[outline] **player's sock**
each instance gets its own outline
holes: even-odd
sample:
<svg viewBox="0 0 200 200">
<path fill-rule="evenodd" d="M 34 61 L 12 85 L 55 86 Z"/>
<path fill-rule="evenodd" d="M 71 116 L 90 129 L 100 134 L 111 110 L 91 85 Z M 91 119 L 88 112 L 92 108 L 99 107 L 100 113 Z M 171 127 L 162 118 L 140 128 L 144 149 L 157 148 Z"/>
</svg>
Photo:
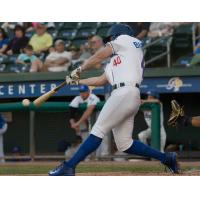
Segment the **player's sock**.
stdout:
<svg viewBox="0 0 200 200">
<path fill-rule="evenodd" d="M 85 141 L 81 144 L 79 148 L 70 160 L 65 162 L 66 165 L 70 167 L 76 167 L 76 166 L 80 161 L 84 160 L 87 156 L 98 148 L 102 141 L 102 139 L 92 134 L 90 134 Z"/>
<path fill-rule="evenodd" d="M 162 162 L 163 163 L 165 162 L 166 158 L 166 157 L 165 153 L 163 153 L 154 149 L 151 147 L 137 140 L 134 140 L 134 141 L 130 148 L 125 151 L 126 153 L 139 155 L 141 156 L 153 158 L 158 160 Z"/>
</svg>

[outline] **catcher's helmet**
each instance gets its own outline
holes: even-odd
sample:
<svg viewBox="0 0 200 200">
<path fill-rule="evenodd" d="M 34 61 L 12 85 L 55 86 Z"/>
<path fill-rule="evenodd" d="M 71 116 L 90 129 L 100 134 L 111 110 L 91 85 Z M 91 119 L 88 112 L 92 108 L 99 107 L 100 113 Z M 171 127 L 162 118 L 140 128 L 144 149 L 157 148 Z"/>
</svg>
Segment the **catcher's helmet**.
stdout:
<svg viewBox="0 0 200 200">
<path fill-rule="evenodd" d="M 115 24 L 108 30 L 106 38 L 104 38 L 104 41 L 105 43 L 115 39 L 116 38 L 121 35 L 126 35 L 133 36 L 134 32 L 132 28 L 128 25 L 120 23 L 119 24 Z"/>
</svg>

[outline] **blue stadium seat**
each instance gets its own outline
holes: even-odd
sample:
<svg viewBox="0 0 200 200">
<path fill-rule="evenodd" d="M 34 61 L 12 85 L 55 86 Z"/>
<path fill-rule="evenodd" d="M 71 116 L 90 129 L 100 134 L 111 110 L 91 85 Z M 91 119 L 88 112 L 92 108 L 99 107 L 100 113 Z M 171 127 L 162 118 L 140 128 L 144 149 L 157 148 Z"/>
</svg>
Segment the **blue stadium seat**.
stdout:
<svg viewBox="0 0 200 200">
<path fill-rule="evenodd" d="M 91 36 L 91 35 L 95 35 L 96 33 L 96 29 L 92 28 L 81 28 L 77 31 L 76 38 L 87 38 Z"/>
<path fill-rule="evenodd" d="M 34 31 L 29 31 L 25 33 L 25 36 L 29 38 L 30 38 L 34 35 Z"/>
<path fill-rule="evenodd" d="M 63 28 L 58 32 L 57 37 L 64 40 L 70 40 L 74 38 L 76 34 L 76 29 Z"/>
<path fill-rule="evenodd" d="M 58 31 L 53 27 L 49 28 L 48 28 L 47 32 L 53 37 L 53 39 L 57 37 Z"/>
</svg>

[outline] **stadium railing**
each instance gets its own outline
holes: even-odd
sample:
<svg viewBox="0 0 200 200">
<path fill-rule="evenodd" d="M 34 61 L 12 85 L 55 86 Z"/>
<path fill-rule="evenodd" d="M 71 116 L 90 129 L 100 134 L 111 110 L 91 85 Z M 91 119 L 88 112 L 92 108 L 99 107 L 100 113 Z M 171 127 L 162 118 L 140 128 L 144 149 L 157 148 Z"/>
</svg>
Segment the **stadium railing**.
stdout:
<svg viewBox="0 0 200 200">
<path fill-rule="evenodd" d="M 14 157 L 16 159 L 25 158 L 29 159 L 33 161 L 36 159 L 59 159 L 64 158 L 64 154 L 63 156 L 57 155 L 37 155 L 35 149 L 36 144 L 35 143 L 35 132 L 34 128 L 35 116 L 35 112 L 40 111 L 55 112 L 66 112 L 69 108 L 69 103 L 65 102 L 47 102 L 43 104 L 39 107 L 35 107 L 32 102 L 28 107 L 24 107 L 21 102 L 16 102 L 18 103 L 4 103 L 0 104 L 0 112 L 17 111 L 22 111 L 29 112 L 29 155 L 25 156 L 20 156 Z M 152 122 L 151 146 L 157 149 L 160 149 L 160 105 L 157 103 L 145 103 L 139 108 L 142 110 L 150 110 L 152 113 L 152 119 L 151 124 Z M 101 110 L 105 102 L 102 102 L 98 103 L 95 109 L 97 111 Z M 79 106 L 79 110 L 85 110 L 86 108 L 86 104 L 82 104 Z M 14 156 L 5 156 L 5 159 L 12 159 L 13 157 Z M 109 157 L 110 159 L 114 156 L 110 155 Z"/>
<path fill-rule="evenodd" d="M 166 56 L 167 60 L 167 67 L 170 67 L 171 65 L 171 51 L 170 49 L 172 41 L 172 37 L 166 36 L 168 37 L 163 37 L 156 39 L 153 41 L 145 45 L 144 46 L 143 48 L 145 53 L 145 55 L 148 50 L 148 48 L 154 47 L 156 45 L 163 45 L 163 44 L 160 44 L 164 41 L 164 46 L 165 44 L 166 46 L 166 51 L 161 51 L 156 55 L 152 57 L 145 61 L 145 64 L 148 65 Z"/>
</svg>

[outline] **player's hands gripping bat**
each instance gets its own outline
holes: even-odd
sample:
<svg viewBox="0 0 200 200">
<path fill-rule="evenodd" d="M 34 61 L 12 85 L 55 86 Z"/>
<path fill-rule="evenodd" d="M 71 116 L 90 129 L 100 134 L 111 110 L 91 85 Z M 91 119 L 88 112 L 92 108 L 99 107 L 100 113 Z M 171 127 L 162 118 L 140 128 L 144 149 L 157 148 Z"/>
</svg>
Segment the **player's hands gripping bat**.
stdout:
<svg viewBox="0 0 200 200">
<path fill-rule="evenodd" d="M 78 81 L 80 78 L 80 74 L 82 70 L 81 71 L 81 67 L 79 67 L 77 68 L 71 72 L 70 77 L 72 79 L 76 81 Z"/>
<path fill-rule="evenodd" d="M 43 102 L 47 101 L 50 97 L 54 95 L 56 92 L 67 84 L 68 85 L 78 85 L 79 83 L 79 79 L 75 80 L 72 79 L 68 76 L 66 76 L 66 80 L 60 84 L 60 85 L 48 92 L 39 97 L 33 101 L 33 104 L 36 106 L 40 106 Z"/>
<path fill-rule="evenodd" d="M 171 126 L 177 126 L 179 122 L 180 123 L 182 124 L 181 122 L 183 121 L 185 117 L 184 114 L 183 106 L 181 107 L 176 100 L 172 100 L 171 103 L 171 110 L 172 108 L 169 119 L 168 120 L 168 125 Z"/>
<path fill-rule="evenodd" d="M 78 85 L 79 83 L 79 79 L 75 80 L 74 81 L 71 77 L 70 79 L 70 76 L 66 76 L 66 84 L 69 85 Z"/>
</svg>

